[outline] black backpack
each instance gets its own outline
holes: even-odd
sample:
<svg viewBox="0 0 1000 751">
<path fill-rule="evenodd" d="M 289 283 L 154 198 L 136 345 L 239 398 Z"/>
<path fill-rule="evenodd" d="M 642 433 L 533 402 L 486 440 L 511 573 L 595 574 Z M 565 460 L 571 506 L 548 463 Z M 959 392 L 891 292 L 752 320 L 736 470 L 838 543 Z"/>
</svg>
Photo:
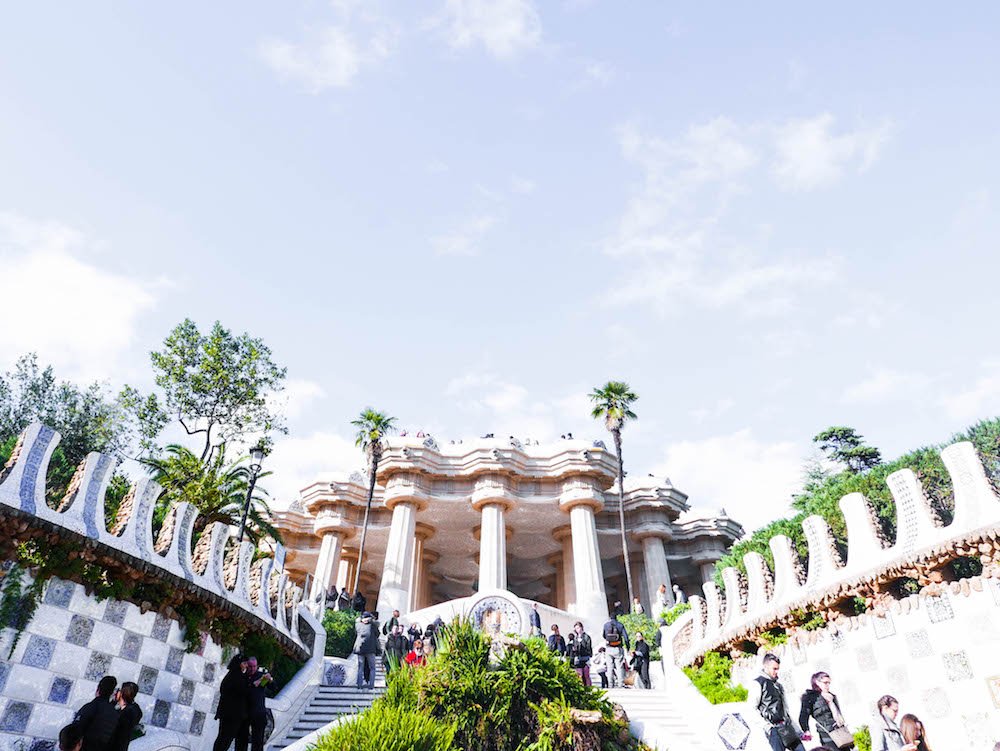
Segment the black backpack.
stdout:
<svg viewBox="0 0 1000 751">
<path fill-rule="evenodd" d="M 618 628 L 616 628 L 617 622 L 610 621 L 605 624 L 603 631 L 603 636 L 608 645 L 612 647 L 618 647 L 622 646 L 622 642 L 620 632 Z"/>
</svg>

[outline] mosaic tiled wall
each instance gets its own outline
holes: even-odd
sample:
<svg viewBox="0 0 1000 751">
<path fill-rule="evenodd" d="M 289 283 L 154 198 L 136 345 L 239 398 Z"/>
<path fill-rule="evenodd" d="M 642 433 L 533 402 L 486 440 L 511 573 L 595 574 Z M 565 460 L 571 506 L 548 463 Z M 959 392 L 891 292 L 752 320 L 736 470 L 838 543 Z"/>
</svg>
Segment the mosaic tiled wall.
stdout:
<svg viewBox="0 0 1000 751">
<path fill-rule="evenodd" d="M 888 693 L 900 699 L 901 713 L 912 713 L 924 720 L 932 747 L 991 751 L 995 742 L 1000 741 L 1000 583 L 995 579 L 977 579 L 967 596 L 946 593 L 938 597 L 911 597 L 896 611 L 881 617 L 868 616 L 852 619 L 851 628 L 834 633 L 829 628 L 811 635 L 815 642 L 800 641 L 774 649 L 782 660 L 781 679 L 796 711 L 801 693 L 809 687 L 810 676 L 816 671 L 829 671 L 848 722 L 854 727 L 870 723 L 878 697 Z M 738 662 L 734 668 L 734 680 L 745 685 L 759 672 L 759 659 Z"/>
<path fill-rule="evenodd" d="M 74 583 L 54 579 L 48 583 L 43 600 L 8 660 L 7 656 L 15 634 L 9 628 L 0 634 L 0 751 L 50 751 L 60 728 L 69 723 L 77 709 L 94 697 L 98 679 L 107 674 L 139 684 L 140 692 L 137 701 L 143 712 L 143 722 L 147 729 L 164 728 L 189 735 L 192 751 L 208 747 L 215 735 L 214 713 L 218 699 L 217 689 L 224 672 L 221 648 L 209 639 L 197 653 L 186 653 L 178 622 L 152 612 L 143 614 L 135 605 L 111 600 L 99 602 Z"/>
</svg>

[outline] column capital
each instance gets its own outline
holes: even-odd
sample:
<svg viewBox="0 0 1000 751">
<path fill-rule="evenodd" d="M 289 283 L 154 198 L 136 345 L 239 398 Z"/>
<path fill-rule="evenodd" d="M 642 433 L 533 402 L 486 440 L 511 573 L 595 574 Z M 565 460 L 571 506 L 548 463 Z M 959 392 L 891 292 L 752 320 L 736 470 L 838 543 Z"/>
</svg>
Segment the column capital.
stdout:
<svg viewBox="0 0 1000 751">
<path fill-rule="evenodd" d="M 629 534 L 632 539 L 637 542 L 641 542 L 649 538 L 656 538 L 665 541 L 671 540 L 673 536 L 670 530 L 659 527 L 648 526 L 630 530 Z"/>
<path fill-rule="evenodd" d="M 339 536 L 342 541 L 346 541 L 352 538 L 356 535 L 357 531 L 356 527 L 339 514 L 318 517 L 314 520 L 313 527 L 313 533 L 320 537 L 332 534 Z"/>
<path fill-rule="evenodd" d="M 430 550 L 424 550 L 422 553 L 422 560 L 428 564 L 432 565 L 437 562 L 440 558 L 440 553 Z"/>
<path fill-rule="evenodd" d="M 571 539 L 572 535 L 572 529 L 570 525 L 566 525 L 552 530 L 552 537 L 558 542 L 563 543 L 567 540 Z"/>
<path fill-rule="evenodd" d="M 477 540 L 481 540 L 481 535 L 482 525 L 476 525 L 473 529 L 473 537 Z M 505 538 L 508 542 L 511 539 L 513 532 L 511 528 L 505 525 L 504 530 L 505 534 Z"/>
<path fill-rule="evenodd" d="M 505 512 L 512 510 L 515 505 L 513 499 L 502 495 L 497 495 L 495 490 L 489 493 L 484 492 L 481 497 L 477 497 L 478 491 L 469 499 L 473 509 L 477 511 L 482 511 L 485 507 L 494 505 L 501 506 Z"/>
<path fill-rule="evenodd" d="M 418 521 L 415 525 L 415 531 L 414 533 L 417 538 L 424 541 L 428 540 L 436 534 L 436 529 L 432 526 L 423 522 Z"/>
<path fill-rule="evenodd" d="M 416 511 L 424 511 L 428 505 L 428 499 L 424 496 L 413 493 L 400 493 L 395 495 L 388 495 L 384 497 L 383 502 L 385 508 L 391 511 L 397 506 L 401 504 L 412 505 Z"/>
</svg>

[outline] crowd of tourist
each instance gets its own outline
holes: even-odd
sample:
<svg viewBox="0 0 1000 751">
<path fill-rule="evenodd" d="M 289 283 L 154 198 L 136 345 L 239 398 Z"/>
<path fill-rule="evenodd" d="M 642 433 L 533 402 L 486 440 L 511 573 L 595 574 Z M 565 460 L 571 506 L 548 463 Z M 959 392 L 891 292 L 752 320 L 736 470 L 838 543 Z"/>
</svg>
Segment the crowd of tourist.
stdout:
<svg viewBox="0 0 1000 751">
<path fill-rule="evenodd" d="M 133 682 L 124 682 L 117 688 L 117 678 L 105 675 L 98 683 L 95 698 L 81 707 L 76 714 L 72 723 L 61 730 L 58 739 L 60 751 L 126 751 L 142 716 L 142 711 L 135 702 L 139 686 Z"/>
<path fill-rule="evenodd" d="M 854 746 L 854 737 L 841 711 L 839 700 L 831 690 L 832 680 L 826 671 L 815 672 L 811 678 L 811 688 L 803 693 L 797 718 L 792 712 L 783 687 L 779 681 L 780 659 L 771 653 L 763 658 L 761 674 L 749 685 L 747 703 L 755 710 L 752 715 L 773 751 L 806 751 L 802 741 L 811 741 L 810 718 L 816 727 L 820 747 L 834 751 L 849 749 Z M 900 702 L 892 695 L 884 695 L 875 702 L 874 713 L 869 723 L 872 751 L 932 751 L 921 719 L 912 714 L 904 714 L 897 723 Z"/>
</svg>

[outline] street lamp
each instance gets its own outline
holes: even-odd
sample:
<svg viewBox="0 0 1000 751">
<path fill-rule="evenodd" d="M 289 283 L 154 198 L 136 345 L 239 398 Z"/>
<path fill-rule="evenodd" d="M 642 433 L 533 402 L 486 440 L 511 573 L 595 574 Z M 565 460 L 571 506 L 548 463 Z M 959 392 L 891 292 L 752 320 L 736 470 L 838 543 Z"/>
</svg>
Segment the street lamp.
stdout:
<svg viewBox="0 0 1000 751">
<path fill-rule="evenodd" d="M 250 506 L 254 487 L 260 472 L 262 463 L 265 453 L 265 448 L 262 440 L 250 450 L 250 480 L 247 494 L 243 509 L 239 530 L 238 542 L 242 543 L 244 537 L 248 513 Z"/>
</svg>

